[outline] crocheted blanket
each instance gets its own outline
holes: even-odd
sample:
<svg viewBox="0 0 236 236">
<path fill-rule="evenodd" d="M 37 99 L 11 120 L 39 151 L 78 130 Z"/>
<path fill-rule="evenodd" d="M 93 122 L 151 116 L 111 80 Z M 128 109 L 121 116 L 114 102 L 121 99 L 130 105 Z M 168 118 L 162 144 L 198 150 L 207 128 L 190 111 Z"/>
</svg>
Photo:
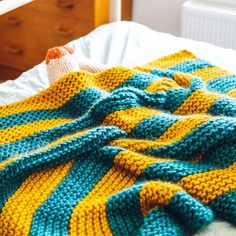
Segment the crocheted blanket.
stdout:
<svg viewBox="0 0 236 236">
<path fill-rule="evenodd" d="M 159 59 L 145 66 L 132 69 L 116 67 L 94 74 L 82 71 L 69 74 L 53 84 L 50 88 L 32 97 L 16 103 L 0 107 L 0 143 L 0 235 L 161 235 L 192 235 L 218 217 L 236 225 L 236 76 L 199 58 L 187 51 L 181 51 L 175 54 Z"/>
</svg>

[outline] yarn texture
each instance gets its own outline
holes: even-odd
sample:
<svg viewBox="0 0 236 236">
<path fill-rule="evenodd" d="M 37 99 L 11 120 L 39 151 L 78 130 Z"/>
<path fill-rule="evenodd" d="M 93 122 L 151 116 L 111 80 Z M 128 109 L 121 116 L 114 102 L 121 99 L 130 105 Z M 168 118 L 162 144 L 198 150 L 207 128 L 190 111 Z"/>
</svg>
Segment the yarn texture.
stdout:
<svg viewBox="0 0 236 236">
<path fill-rule="evenodd" d="M 152 235 L 169 236 L 192 235 L 218 218 L 236 225 L 236 76 L 184 50 L 156 60 L 146 65 L 130 69 L 123 67 L 114 67 L 98 73 L 91 73 L 83 71 L 69 73 L 57 81 L 49 88 L 34 96 L 13 104 L 0 107 L 0 235 L 36 235 Z"/>
</svg>

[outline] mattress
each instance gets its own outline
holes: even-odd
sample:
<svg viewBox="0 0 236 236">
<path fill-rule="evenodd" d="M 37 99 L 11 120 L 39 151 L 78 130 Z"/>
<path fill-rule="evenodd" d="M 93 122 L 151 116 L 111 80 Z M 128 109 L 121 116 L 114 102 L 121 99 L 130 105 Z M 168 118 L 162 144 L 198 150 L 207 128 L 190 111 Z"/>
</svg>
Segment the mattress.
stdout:
<svg viewBox="0 0 236 236">
<path fill-rule="evenodd" d="M 109 66 L 122 65 L 130 67 L 142 64 L 146 64 L 147 62 L 170 53 L 183 49 L 191 51 L 199 57 L 203 58 L 236 74 L 236 51 L 225 49 L 205 43 L 190 40 L 176 37 L 165 33 L 161 33 L 150 29 L 140 24 L 128 22 L 117 22 L 100 27 L 86 36 L 68 43 L 68 46 L 76 48 L 76 55 L 78 58 L 82 55 L 87 57 L 98 63 L 102 63 Z M 14 81 L 8 81 L 0 85 L 0 104 L 7 104 L 12 103 L 33 95 L 43 90 L 49 86 L 45 64 L 43 62 L 23 74 Z M 231 236 L 236 235 L 236 228 L 225 222 L 217 220 L 202 231 L 195 235 L 214 236 Z"/>
</svg>

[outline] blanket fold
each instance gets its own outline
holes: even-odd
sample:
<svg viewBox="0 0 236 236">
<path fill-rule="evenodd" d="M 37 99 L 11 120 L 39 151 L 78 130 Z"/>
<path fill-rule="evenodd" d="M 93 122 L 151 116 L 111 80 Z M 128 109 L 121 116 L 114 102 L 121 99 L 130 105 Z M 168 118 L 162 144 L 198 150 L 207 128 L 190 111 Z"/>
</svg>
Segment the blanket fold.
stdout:
<svg viewBox="0 0 236 236">
<path fill-rule="evenodd" d="M 13 104 L 0 107 L 0 235 L 169 235 L 193 235 L 217 218 L 224 220 L 236 225 L 236 76 L 184 50 L 159 59 L 146 65 L 130 69 L 123 67 L 116 67 L 94 74 L 82 71 L 70 73 L 59 80 L 46 90 L 34 96 Z"/>
</svg>

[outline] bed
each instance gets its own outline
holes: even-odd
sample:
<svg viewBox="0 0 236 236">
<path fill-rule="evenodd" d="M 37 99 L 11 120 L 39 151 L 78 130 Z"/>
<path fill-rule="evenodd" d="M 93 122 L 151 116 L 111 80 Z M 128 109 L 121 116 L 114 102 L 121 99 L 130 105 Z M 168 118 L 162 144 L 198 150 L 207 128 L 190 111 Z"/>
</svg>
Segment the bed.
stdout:
<svg viewBox="0 0 236 236">
<path fill-rule="evenodd" d="M 138 65 L 144 64 L 154 59 L 177 51 L 182 49 L 186 49 L 192 52 L 201 58 L 203 58 L 232 72 L 236 73 L 236 51 L 229 49 L 224 49 L 210 44 L 176 37 L 169 34 L 157 32 L 137 23 L 125 22 L 117 22 L 100 27 L 89 34 L 83 37 L 68 43 L 68 46 L 75 48 L 78 54 L 81 54 L 93 60 L 98 63 L 102 63 L 109 66 L 122 65 L 132 67 Z M 48 87 L 49 85 L 47 78 L 46 68 L 44 62 L 22 74 L 20 77 L 13 81 L 8 81 L 0 85 L 0 104 L 5 104 L 14 102 L 32 95 Z"/>
<path fill-rule="evenodd" d="M 174 52 L 183 49 L 187 49 L 200 57 L 210 61 L 214 64 L 224 68 L 236 74 L 236 52 L 230 49 L 225 49 L 205 43 L 176 37 L 165 33 L 161 33 L 150 29 L 140 24 L 128 22 L 117 22 L 100 27 L 89 34 L 81 38 L 68 43 L 68 46 L 75 48 L 78 56 L 83 55 L 96 62 L 104 64 L 111 67 L 117 65 L 123 65 L 129 67 L 145 64 L 154 59 Z M 9 104 L 31 96 L 49 87 L 45 65 L 44 62 L 25 72 L 14 81 L 7 81 L 0 85 L 0 105 Z M 195 235 L 214 236 L 231 236 L 236 235 L 236 229 L 228 223 L 217 220 L 202 231 Z"/>
</svg>

